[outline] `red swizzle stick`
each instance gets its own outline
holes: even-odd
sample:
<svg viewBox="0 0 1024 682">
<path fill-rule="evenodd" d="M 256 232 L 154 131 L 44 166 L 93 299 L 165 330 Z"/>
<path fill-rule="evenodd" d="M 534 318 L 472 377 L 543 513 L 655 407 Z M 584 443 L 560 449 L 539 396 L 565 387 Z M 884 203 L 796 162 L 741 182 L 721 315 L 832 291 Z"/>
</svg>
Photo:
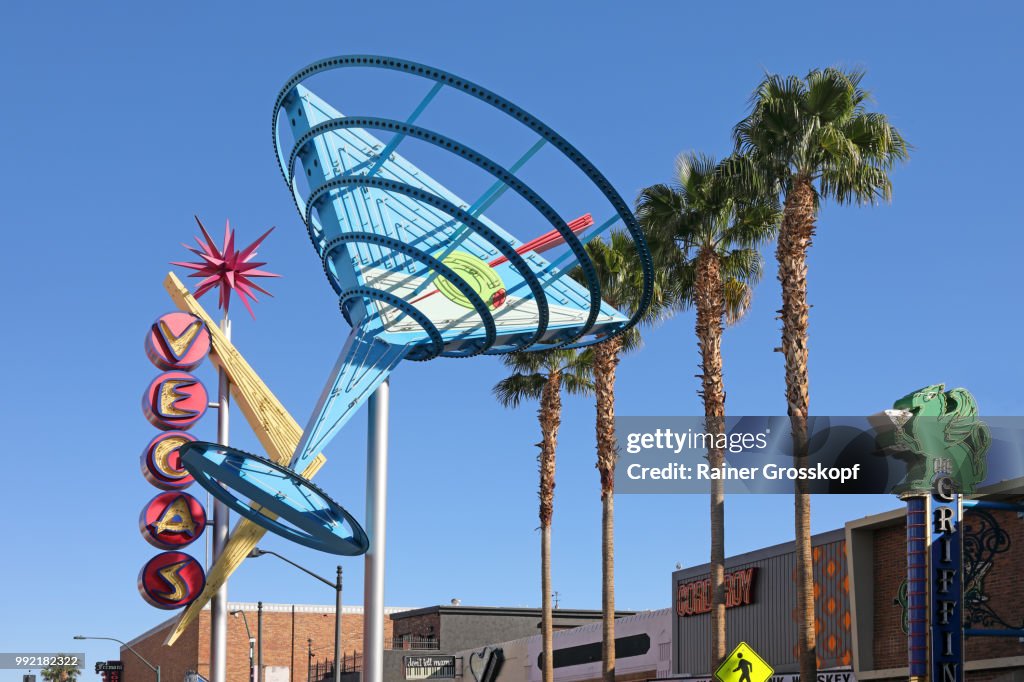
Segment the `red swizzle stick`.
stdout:
<svg viewBox="0 0 1024 682">
<path fill-rule="evenodd" d="M 514 251 L 518 254 L 532 252 L 541 253 L 564 243 L 566 239 L 556 230 L 552 230 L 522 245 Z M 588 213 L 566 224 L 575 235 L 594 224 L 593 216 Z M 488 265 L 493 268 L 509 260 L 506 256 L 501 256 L 489 262 Z M 439 292 L 439 290 L 435 289 L 409 302 L 415 303 Z"/>
</svg>

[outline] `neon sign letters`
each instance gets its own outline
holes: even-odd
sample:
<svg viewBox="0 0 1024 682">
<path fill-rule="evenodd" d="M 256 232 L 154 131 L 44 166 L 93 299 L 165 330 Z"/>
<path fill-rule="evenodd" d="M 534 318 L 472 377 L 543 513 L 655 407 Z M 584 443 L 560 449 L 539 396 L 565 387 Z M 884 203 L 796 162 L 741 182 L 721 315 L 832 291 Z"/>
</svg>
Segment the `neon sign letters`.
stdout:
<svg viewBox="0 0 1024 682">
<path fill-rule="evenodd" d="M 147 541 L 152 545 L 161 549 L 179 549 L 192 543 L 201 535 L 206 523 L 206 516 L 204 508 L 196 498 L 186 492 L 163 492 L 154 497 L 146 506 L 140 516 L 140 530 Z"/>
<path fill-rule="evenodd" d="M 205 576 L 201 564 L 191 555 L 181 552 L 163 552 L 150 559 L 141 570 L 138 581 L 140 592 L 145 600 L 155 607 L 168 610 L 182 607 L 200 594 L 205 584 Z"/>
<path fill-rule="evenodd" d="M 143 475 L 153 486 L 162 490 L 172 490 L 185 488 L 192 484 L 194 480 L 181 463 L 179 449 L 186 443 L 197 440 L 193 436 L 183 431 L 169 431 L 156 436 L 145 449 L 141 457 L 141 466 Z"/>
<path fill-rule="evenodd" d="M 712 592 L 711 577 L 678 584 L 676 600 L 676 611 L 678 616 L 688 616 L 711 612 L 711 596 Z M 726 600 L 726 608 L 748 605 L 753 603 L 754 589 L 757 572 L 756 566 L 731 572 L 725 575 Z"/>
<path fill-rule="evenodd" d="M 207 522 L 205 510 L 197 499 L 184 491 L 195 480 L 183 466 L 179 449 L 197 439 L 186 432 L 204 415 L 208 407 L 208 395 L 202 383 L 189 372 L 197 367 L 210 352 L 210 333 L 202 319 L 186 313 L 172 312 L 159 317 L 147 331 L 145 342 L 146 355 L 155 366 L 165 371 L 152 380 L 144 393 L 142 403 L 143 412 L 149 422 L 164 432 L 152 438 L 140 457 L 142 474 L 150 484 L 161 490 L 142 510 L 139 521 L 140 531 L 147 542 L 160 549 L 178 550 L 194 542 L 204 531 Z M 179 551 L 165 551 L 149 560 L 139 573 L 138 586 L 143 599 L 157 608 L 173 609 L 185 606 L 201 594 L 206 582 L 202 566 L 194 557 Z"/>
</svg>

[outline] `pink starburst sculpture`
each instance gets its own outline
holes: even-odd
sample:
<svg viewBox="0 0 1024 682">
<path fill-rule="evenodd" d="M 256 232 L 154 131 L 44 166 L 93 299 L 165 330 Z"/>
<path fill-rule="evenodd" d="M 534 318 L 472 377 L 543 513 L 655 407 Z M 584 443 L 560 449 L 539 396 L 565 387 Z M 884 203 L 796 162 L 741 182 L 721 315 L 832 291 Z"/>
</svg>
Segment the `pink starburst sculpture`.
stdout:
<svg viewBox="0 0 1024 682">
<path fill-rule="evenodd" d="M 250 261 L 256 254 L 256 249 L 274 228 L 270 229 L 244 249 L 235 249 L 235 232 L 230 227 L 230 221 L 226 223 L 223 245 L 218 247 L 198 217 L 195 218 L 204 239 L 196 238 L 199 248 L 182 245 L 202 260 L 195 262 L 174 262 L 170 264 L 194 270 L 190 277 L 202 279 L 197 286 L 194 294 L 197 299 L 214 288 L 219 288 L 219 306 L 227 315 L 232 291 L 236 293 L 251 315 L 256 318 L 249 301 L 258 302 L 254 292 L 272 295 L 254 282 L 254 278 L 280 277 L 280 275 L 257 269 L 267 263 Z"/>
</svg>

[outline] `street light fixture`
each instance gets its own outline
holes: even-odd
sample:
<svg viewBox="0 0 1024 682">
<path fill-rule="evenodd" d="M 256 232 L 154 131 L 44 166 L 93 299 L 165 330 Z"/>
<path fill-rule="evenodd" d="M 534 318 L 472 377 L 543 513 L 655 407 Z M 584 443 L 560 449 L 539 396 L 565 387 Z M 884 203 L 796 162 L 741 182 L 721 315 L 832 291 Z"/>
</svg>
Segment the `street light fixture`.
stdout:
<svg viewBox="0 0 1024 682">
<path fill-rule="evenodd" d="M 338 564 L 335 583 L 333 583 L 325 578 L 275 552 L 254 547 L 249 554 L 249 558 L 256 558 L 268 554 L 276 557 L 295 567 L 330 587 L 336 590 L 335 656 L 334 667 L 334 682 L 341 682 L 341 635 L 342 613 L 342 567 Z"/>
<path fill-rule="evenodd" d="M 132 653 L 155 672 L 156 676 L 156 682 L 161 682 L 161 673 L 160 666 L 151 663 L 129 645 L 127 643 L 115 638 L 107 637 L 89 636 L 75 635 L 74 640 L 104 640 L 113 641 L 128 649 Z"/>
<path fill-rule="evenodd" d="M 244 610 L 235 610 L 230 612 L 230 615 L 234 616 L 241 615 L 243 620 L 249 643 L 249 658 L 250 682 L 255 682 L 253 666 L 254 664 L 254 656 L 255 638 L 253 637 L 248 624 L 246 614 Z"/>
</svg>

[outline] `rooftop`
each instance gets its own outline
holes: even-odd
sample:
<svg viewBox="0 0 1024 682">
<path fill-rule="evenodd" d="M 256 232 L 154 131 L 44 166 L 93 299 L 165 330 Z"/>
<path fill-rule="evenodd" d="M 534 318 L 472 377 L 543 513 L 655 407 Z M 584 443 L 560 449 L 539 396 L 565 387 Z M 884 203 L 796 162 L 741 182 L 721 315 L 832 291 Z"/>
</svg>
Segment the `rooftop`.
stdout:
<svg viewBox="0 0 1024 682">
<path fill-rule="evenodd" d="M 519 617 L 524 616 L 539 616 L 543 613 L 541 608 L 526 607 L 504 607 L 460 605 L 435 605 L 427 607 L 411 609 L 400 609 L 391 614 L 392 620 L 397 620 L 431 614 L 454 615 L 497 616 Z M 580 609 L 553 609 L 553 616 L 561 618 L 578 618 L 582 619 L 601 618 L 602 610 Z M 630 611 L 616 610 L 616 618 L 634 615 L 637 611 Z"/>
</svg>

